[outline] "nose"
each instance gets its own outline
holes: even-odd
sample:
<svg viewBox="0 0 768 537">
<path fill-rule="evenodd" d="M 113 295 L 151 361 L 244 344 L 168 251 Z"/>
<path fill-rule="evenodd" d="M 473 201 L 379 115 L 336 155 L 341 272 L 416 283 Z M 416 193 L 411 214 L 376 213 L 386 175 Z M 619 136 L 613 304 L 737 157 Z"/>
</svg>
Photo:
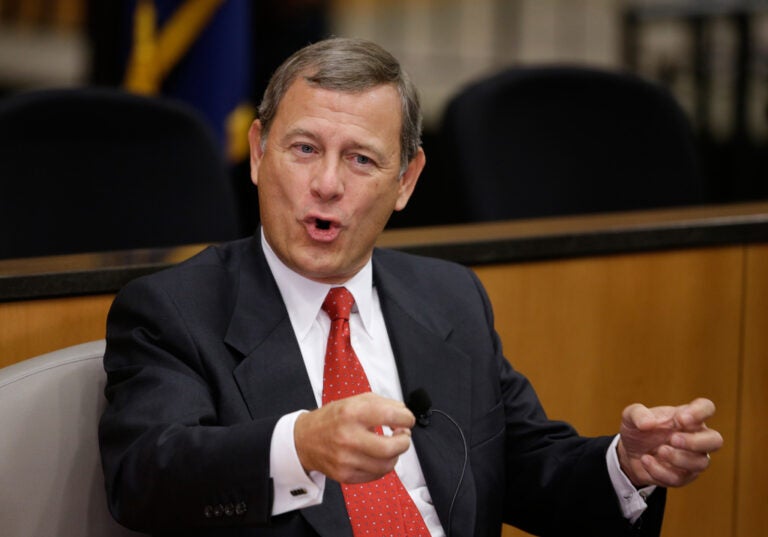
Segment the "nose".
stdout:
<svg viewBox="0 0 768 537">
<path fill-rule="evenodd" d="M 344 191 L 344 184 L 341 176 L 339 163 L 334 159 L 328 158 L 319 163 L 313 172 L 313 176 L 311 180 L 310 187 L 313 195 L 325 201 L 328 201 L 340 198 Z"/>
</svg>

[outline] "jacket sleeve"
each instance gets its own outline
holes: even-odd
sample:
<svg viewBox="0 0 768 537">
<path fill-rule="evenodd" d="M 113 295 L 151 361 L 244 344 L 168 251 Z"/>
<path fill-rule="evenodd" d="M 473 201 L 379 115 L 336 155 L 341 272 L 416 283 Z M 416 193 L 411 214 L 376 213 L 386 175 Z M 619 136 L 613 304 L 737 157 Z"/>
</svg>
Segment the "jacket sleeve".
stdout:
<svg viewBox="0 0 768 537">
<path fill-rule="evenodd" d="M 269 476 L 269 447 L 272 431 L 278 418 L 257 420 L 226 418 L 220 415 L 220 386 L 209 377 L 212 373 L 196 342 L 196 334 L 188 330 L 184 314 L 169 296 L 149 279 L 140 279 L 129 284 L 117 297 L 108 315 L 107 344 L 104 363 L 107 374 L 106 394 L 108 405 L 100 421 L 99 440 L 110 510 L 118 521 L 132 529 L 150 531 L 166 528 L 266 524 L 270 518 L 272 489 Z"/>
</svg>

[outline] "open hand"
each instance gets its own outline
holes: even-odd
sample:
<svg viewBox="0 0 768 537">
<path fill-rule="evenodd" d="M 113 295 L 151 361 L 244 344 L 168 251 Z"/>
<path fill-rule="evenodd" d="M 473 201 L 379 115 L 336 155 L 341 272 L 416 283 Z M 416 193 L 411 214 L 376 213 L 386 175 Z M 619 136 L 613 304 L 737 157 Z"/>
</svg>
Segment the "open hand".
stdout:
<svg viewBox="0 0 768 537">
<path fill-rule="evenodd" d="M 720 433 L 706 426 L 705 421 L 714 415 L 715 404 L 707 399 L 699 398 L 686 405 L 648 408 L 640 404 L 633 404 L 623 410 L 620 432 L 620 440 L 617 447 L 620 466 L 635 486 L 657 485 L 668 487 L 679 487 L 691 482 L 710 465 L 710 453 L 719 450 L 724 441 Z"/>
</svg>

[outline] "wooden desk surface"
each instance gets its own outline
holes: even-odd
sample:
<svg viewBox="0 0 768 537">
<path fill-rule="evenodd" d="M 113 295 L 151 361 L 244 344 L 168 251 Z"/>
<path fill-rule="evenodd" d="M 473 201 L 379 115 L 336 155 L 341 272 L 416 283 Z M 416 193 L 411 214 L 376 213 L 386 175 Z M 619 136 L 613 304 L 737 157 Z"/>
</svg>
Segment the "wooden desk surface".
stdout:
<svg viewBox="0 0 768 537">
<path fill-rule="evenodd" d="M 768 242 L 768 202 L 757 203 L 537 219 L 449 226 L 388 230 L 380 237 L 379 246 L 394 248 L 414 253 L 447 259 L 472 266 L 497 263 L 519 262 L 670 249 Z M 166 249 L 156 249 L 7 260 L 0 260 L 0 302 L 54 297 L 114 293 L 130 279 L 167 267 L 189 257 L 202 249 L 203 244 Z"/>
</svg>

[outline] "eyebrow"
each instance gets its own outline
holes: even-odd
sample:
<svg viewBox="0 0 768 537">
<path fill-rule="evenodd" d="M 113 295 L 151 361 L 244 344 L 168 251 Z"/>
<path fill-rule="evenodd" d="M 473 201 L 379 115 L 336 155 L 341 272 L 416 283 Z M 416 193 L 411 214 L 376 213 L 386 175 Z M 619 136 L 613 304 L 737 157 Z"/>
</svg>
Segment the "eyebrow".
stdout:
<svg viewBox="0 0 768 537">
<path fill-rule="evenodd" d="M 356 143 L 352 143 L 349 147 L 349 149 L 356 150 L 360 150 L 371 153 L 379 164 L 383 164 L 386 160 L 386 156 L 380 151 L 374 147 L 366 144 Z"/>
<path fill-rule="evenodd" d="M 285 134 L 282 138 L 283 142 L 286 142 L 292 138 L 296 136 L 304 136 L 309 138 L 313 140 L 318 140 L 318 136 L 311 131 L 301 128 L 294 128 L 285 133 Z"/>
</svg>

